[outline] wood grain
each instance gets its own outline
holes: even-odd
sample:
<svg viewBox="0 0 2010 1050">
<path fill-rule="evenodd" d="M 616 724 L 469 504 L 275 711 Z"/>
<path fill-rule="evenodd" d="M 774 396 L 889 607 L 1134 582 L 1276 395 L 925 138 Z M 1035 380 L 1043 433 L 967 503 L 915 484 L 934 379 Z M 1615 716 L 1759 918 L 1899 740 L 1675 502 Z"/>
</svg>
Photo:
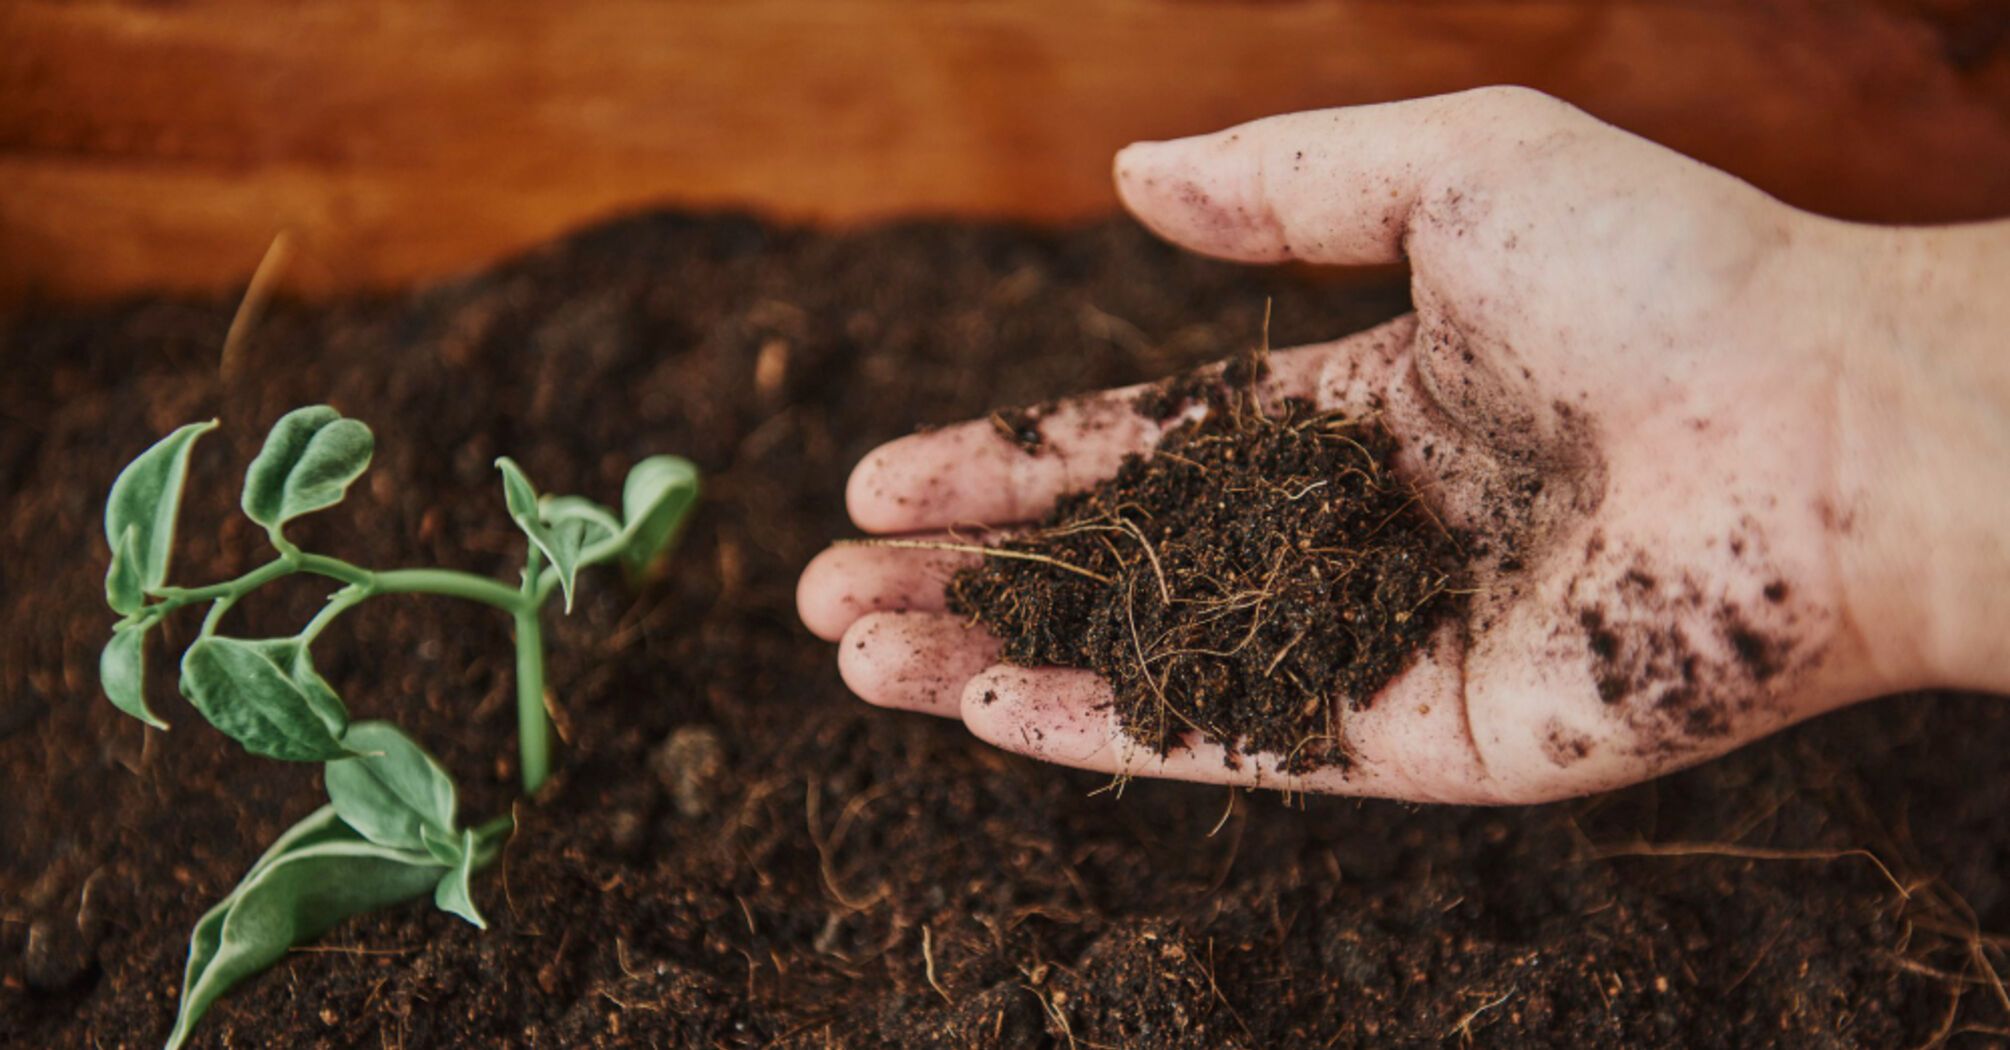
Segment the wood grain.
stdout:
<svg viewBox="0 0 2010 1050">
<path fill-rule="evenodd" d="M 393 287 L 466 270 L 593 220 L 646 206 L 747 207 L 778 218 L 839 224 L 926 213 L 1066 221 L 1110 210 L 1109 155 L 1126 141 L 1196 132 L 1274 112 L 1420 95 L 1498 81 L 1530 84 L 1753 181 L 1796 204 L 1847 217 L 1923 222 L 2010 212 L 2010 62 L 1973 28 L 1882 5 L 1623 2 L 1429 3 L 1355 2 L 755 0 L 719 5 L 658 0 L 389 2 L 198 0 L 164 3 L 3 0 L 0 24 L 0 300 L 90 298 L 153 290 L 224 293 L 243 284 L 277 230 L 292 231 L 296 253 L 281 281 L 296 294 Z"/>
</svg>

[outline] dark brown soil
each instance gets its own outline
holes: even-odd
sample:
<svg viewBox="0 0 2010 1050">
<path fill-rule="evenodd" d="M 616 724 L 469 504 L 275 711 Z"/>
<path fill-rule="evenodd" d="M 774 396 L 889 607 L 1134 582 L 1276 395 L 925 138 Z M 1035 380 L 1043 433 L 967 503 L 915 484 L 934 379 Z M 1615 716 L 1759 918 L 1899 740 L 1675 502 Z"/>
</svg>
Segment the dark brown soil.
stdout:
<svg viewBox="0 0 2010 1050">
<path fill-rule="evenodd" d="M 1222 744 L 1229 764 L 1247 752 L 1278 755 L 1289 772 L 1347 763 L 1344 711 L 1361 708 L 1414 657 L 1442 619 L 1462 606 L 1463 548 L 1425 509 L 1391 467 L 1396 442 L 1381 424 L 1291 401 L 1266 414 L 1252 391 L 1262 363 L 1253 355 L 1221 372 L 1248 372 L 1248 382 L 1215 381 L 1201 390 L 1207 414 L 1168 430 L 1149 457 L 1132 455 L 1113 478 L 1065 497 L 1029 534 L 996 545 L 1019 556 L 988 558 L 951 579 L 948 605 L 998 635 L 1005 660 L 1028 666 L 1054 665 L 1096 670 L 1111 683 L 1118 722 L 1132 736 L 1161 755 L 1199 739 Z M 1137 410 L 1164 419 L 1169 389 L 1154 386 Z"/>
<path fill-rule="evenodd" d="M 164 654 L 150 667 L 154 704 L 175 729 L 147 732 L 98 695 L 95 656 L 108 628 L 98 516 L 109 480 L 128 457 L 175 424 L 218 413 L 226 426 L 199 451 L 174 575 L 190 582 L 242 571 L 261 556 L 258 533 L 235 511 L 236 484 L 267 424 L 292 405 L 325 399 L 377 428 L 378 462 L 342 507 L 299 522 L 301 541 L 364 563 L 505 572 L 521 555 L 491 461 L 508 452 L 544 485 L 612 498 L 628 464 L 646 452 L 682 451 L 710 472 L 708 498 L 666 581 L 631 593 L 604 572 L 584 578 L 575 615 L 551 617 L 552 683 L 565 739 L 551 788 L 517 808 L 522 831 L 475 889 L 489 932 L 418 904 L 354 920 L 221 1001 L 203 1024 L 202 1047 L 689 1046 L 1319 1047 L 1330 1046 L 1903 1046 L 2010 1019 L 1978 963 L 2005 967 L 2000 945 L 1962 932 L 2010 929 L 2010 790 L 2000 772 L 2010 733 L 2000 700 L 1943 695 L 1865 706 L 1654 784 L 1575 803 L 1499 810 L 1308 799 L 1145 782 L 1098 794 L 1106 778 L 1035 765 L 977 744 L 955 724 L 869 708 L 844 695 L 830 651 L 794 620 L 795 575 L 843 523 L 842 479 L 865 449 L 915 426 L 1179 371 L 1242 345 L 1274 296 L 1278 346 L 1341 334 L 1402 310 L 1401 288 L 1301 285 L 1287 275 L 1187 259 L 1118 224 L 1053 238 L 994 228 L 914 226 L 840 236 L 769 230 L 744 220 L 659 217 L 621 223 L 422 295 L 270 310 L 228 385 L 213 370 L 234 302 L 145 302 L 85 313 L 37 311 L 0 322 L 0 494 L 0 1046 L 157 1047 L 172 1016 L 189 927 L 278 831 L 318 804 L 317 769 L 244 756 L 174 696 Z M 483 608 L 405 597 L 358 609 L 320 642 L 322 665 L 359 716 L 396 718 L 456 771 L 475 817 L 510 806 L 514 775 L 507 626 Z M 291 630 L 322 597 L 307 585 L 231 614 L 245 634 Z M 1744 855 L 1609 856 L 1642 843 L 1737 843 Z"/>
</svg>

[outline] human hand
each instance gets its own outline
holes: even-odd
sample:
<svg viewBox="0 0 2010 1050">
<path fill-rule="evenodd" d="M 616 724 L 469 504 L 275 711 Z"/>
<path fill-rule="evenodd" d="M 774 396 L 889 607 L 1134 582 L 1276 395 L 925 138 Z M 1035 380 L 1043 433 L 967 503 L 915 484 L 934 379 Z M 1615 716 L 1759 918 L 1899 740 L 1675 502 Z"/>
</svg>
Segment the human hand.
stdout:
<svg viewBox="0 0 2010 1050">
<path fill-rule="evenodd" d="M 1945 270 L 1978 251 L 1973 237 L 1856 227 L 1797 212 L 1732 179 L 1530 91 L 1491 89 L 1411 102 L 1281 116 L 1201 138 L 1132 146 L 1117 156 L 1116 179 L 1125 204 L 1154 231 L 1194 251 L 1246 262 L 1410 263 L 1415 314 L 1343 340 L 1273 354 L 1261 398 L 1304 397 L 1351 414 L 1376 411 L 1401 444 L 1397 465 L 1445 523 L 1487 539 L 1466 616 L 1440 628 L 1427 652 L 1346 723 L 1351 766 L 1286 775 L 1270 755 L 1229 766 L 1215 743 L 1156 755 L 1117 730 L 1105 681 L 1088 671 L 996 665 L 997 642 L 944 611 L 943 581 L 970 556 L 944 551 L 837 545 L 804 570 L 798 597 L 805 624 L 839 644 L 840 669 L 851 688 L 869 702 L 954 717 L 997 746 L 1063 764 L 1124 774 L 1439 801 L 1534 802 L 1626 784 L 1721 753 L 1782 726 L 1864 697 L 1927 684 L 1997 685 L 2010 645 L 1961 620 L 2006 623 L 2005 548 L 1984 514 L 1953 501 L 2003 503 L 1972 464 L 2010 455 L 2010 373 L 1999 354 L 1953 353 L 1963 327 L 1916 322 L 1903 294 L 1964 302 Z M 1124 409 L 1135 388 L 1079 398 L 1042 417 L 1045 452 L 1028 457 L 984 421 L 898 439 L 870 453 L 850 478 L 847 501 L 856 525 L 875 534 L 1025 523 L 1157 441 L 1162 426 Z M 1936 568 L 1917 552 L 1932 541 L 1981 546 L 1969 568 Z M 1949 413 L 1950 392 L 1980 408 Z"/>
</svg>

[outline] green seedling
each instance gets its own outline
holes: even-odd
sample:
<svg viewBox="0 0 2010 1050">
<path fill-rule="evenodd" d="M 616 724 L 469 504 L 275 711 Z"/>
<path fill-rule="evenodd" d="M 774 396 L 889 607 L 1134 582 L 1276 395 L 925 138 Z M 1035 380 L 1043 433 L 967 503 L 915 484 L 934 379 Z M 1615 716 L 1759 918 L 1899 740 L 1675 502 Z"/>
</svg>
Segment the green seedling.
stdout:
<svg viewBox="0 0 2010 1050">
<path fill-rule="evenodd" d="M 672 548 L 700 487 L 695 467 L 679 457 L 654 456 L 636 465 L 626 478 L 619 512 L 577 496 L 540 496 L 518 465 L 499 459 L 507 512 L 529 539 L 519 585 L 441 568 L 372 570 L 300 549 L 283 534 L 287 521 L 336 505 L 369 464 L 375 445 L 369 427 L 324 405 L 293 410 L 275 424 L 245 477 L 241 509 L 266 531 L 277 557 L 233 580 L 190 589 L 166 584 L 177 518 L 193 445 L 217 423 L 187 424 L 129 463 L 112 487 L 104 518 L 112 558 L 105 582 L 107 602 L 121 617 L 101 655 L 101 684 L 114 705 L 155 729 L 168 727 L 147 705 L 143 679 L 145 641 L 151 629 L 181 607 L 207 606 L 207 614 L 180 662 L 179 690 L 206 720 L 252 753 L 286 761 L 323 763 L 329 801 L 276 840 L 229 895 L 201 918 L 194 931 L 170 1050 L 182 1045 L 207 1007 L 228 988 L 350 916 L 431 893 L 438 908 L 485 927 L 470 892 L 469 879 L 497 856 L 513 825 L 508 814 L 474 827 L 459 824 L 455 782 L 432 756 L 388 721 L 352 721 L 345 703 L 313 667 L 314 640 L 346 611 L 379 594 L 442 594 L 490 605 L 513 617 L 515 633 L 520 764 L 525 793 L 537 791 L 551 770 L 540 610 L 556 589 L 570 612 L 578 570 L 613 561 L 640 575 Z M 283 578 L 302 574 L 340 583 L 321 610 L 292 637 L 247 639 L 218 633 L 224 614 L 249 593 Z"/>
</svg>

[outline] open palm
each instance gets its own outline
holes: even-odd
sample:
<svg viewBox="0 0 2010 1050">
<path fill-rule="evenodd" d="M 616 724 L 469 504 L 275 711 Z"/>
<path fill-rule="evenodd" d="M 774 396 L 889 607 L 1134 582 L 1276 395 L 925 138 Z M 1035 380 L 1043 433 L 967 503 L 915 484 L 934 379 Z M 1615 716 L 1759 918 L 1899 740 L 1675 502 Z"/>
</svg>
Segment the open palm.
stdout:
<svg viewBox="0 0 2010 1050">
<path fill-rule="evenodd" d="M 1213 743 L 1156 754 L 1119 732 L 1105 681 L 1089 671 L 997 665 L 995 640 L 944 611 L 943 582 L 968 554 L 838 545 L 805 570 L 798 595 L 805 624 L 840 645 L 845 681 L 871 702 L 960 718 L 982 739 L 1046 760 L 1110 772 L 1442 801 L 1538 801 L 1630 782 L 1722 752 L 1795 720 L 1900 685 L 1857 628 L 1847 543 L 1858 486 L 1838 462 L 1839 434 L 1855 410 L 1838 330 L 1857 276 L 1835 261 L 1852 228 L 1796 212 L 1727 177 L 1531 92 L 1493 89 L 1421 101 L 1275 117 L 1203 138 L 1134 146 L 1118 156 L 1115 175 L 1126 205 L 1159 234 L 1199 252 L 1249 262 L 1410 263 L 1415 312 L 1364 334 L 1274 354 L 1259 394 L 1380 416 L 1401 444 L 1397 463 L 1441 519 L 1479 539 L 1475 594 L 1463 618 L 1442 626 L 1427 651 L 1345 724 L 1352 766 L 1286 775 L 1271 755 L 1229 767 Z M 1066 403 L 1042 418 L 1045 451 L 1028 457 L 984 421 L 903 438 L 871 452 L 851 477 L 847 502 L 856 525 L 873 534 L 917 534 L 1028 522 L 1156 441 L 1162 425 L 1110 405 L 1136 393 L 1116 390 Z"/>
</svg>

